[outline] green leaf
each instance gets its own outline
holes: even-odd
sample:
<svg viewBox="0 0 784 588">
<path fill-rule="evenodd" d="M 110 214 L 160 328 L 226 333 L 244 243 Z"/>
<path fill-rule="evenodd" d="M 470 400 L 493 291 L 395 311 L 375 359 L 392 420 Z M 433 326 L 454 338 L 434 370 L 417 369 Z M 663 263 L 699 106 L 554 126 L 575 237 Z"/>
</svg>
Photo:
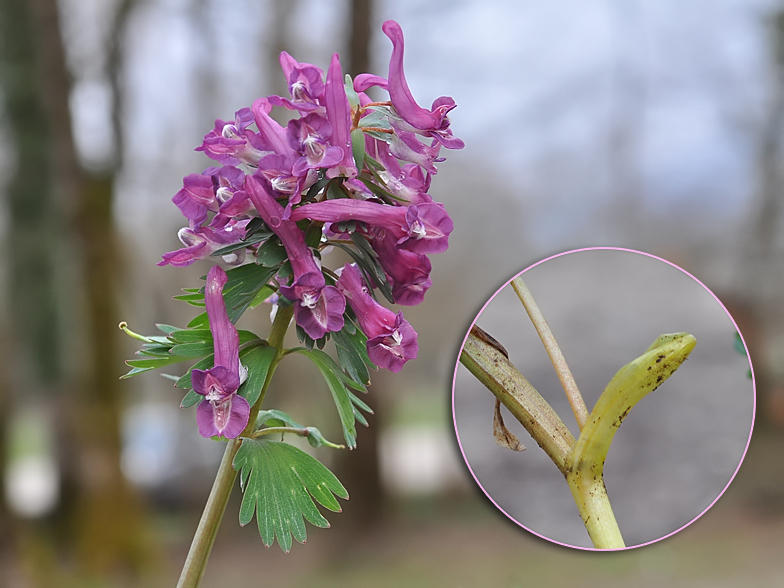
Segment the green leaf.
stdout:
<svg viewBox="0 0 784 588">
<path fill-rule="evenodd" d="M 178 344 L 183 343 L 206 343 L 213 347 L 214 343 L 212 332 L 208 329 L 183 329 L 174 331 L 168 336 L 172 341 Z M 261 339 L 254 333 L 246 330 L 238 330 L 239 342 L 240 345 L 253 341 L 257 341 Z"/>
<path fill-rule="evenodd" d="M 323 173 L 323 171 L 319 171 L 319 178 L 317 182 L 311 187 L 302 199 L 305 202 L 313 200 L 330 181 Z"/>
<path fill-rule="evenodd" d="M 246 264 L 226 272 L 228 280 L 223 289 L 223 296 L 228 315 L 232 323 L 236 322 L 267 283 L 276 273 L 276 269 L 253 264 Z M 201 329 L 209 327 L 208 318 L 205 311 L 193 319 L 187 325 L 188 329 Z M 199 295 L 203 301 L 204 294 L 202 287 Z M 175 331 L 180 330 L 172 327 Z"/>
<path fill-rule="evenodd" d="M 327 199 L 343 199 L 349 197 L 347 193 L 342 186 L 342 180 L 335 178 L 326 186 L 326 193 Z"/>
<path fill-rule="evenodd" d="M 197 329 L 204 328 L 208 328 L 209 324 L 208 318 L 206 310 L 195 317 L 187 324 L 187 328 Z"/>
<path fill-rule="evenodd" d="M 171 353 L 184 359 L 188 359 L 201 358 L 212 353 L 214 346 L 212 342 L 197 342 L 195 343 L 186 343 L 174 345 L 171 350 Z"/>
<path fill-rule="evenodd" d="M 149 367 L 147 368 L 133 368 L 127 373 L 121 376 L 120 379 L 127 379 L 136 375 L 155 369 L 156 368 Z"/>
<path fill-rule="evenodd" d="M 301 450 L 285 443 L 262 439 L 257 440 L 245 438 L 234 459 L 233 468 L 240 472 L 240 485 L 244 493 L 239 516 L 240 524 L 244 526 L 252 520 L 255 512 L 260 536 L 265 546 L 270 547 L 276 538 L 282 550 L 288 554 L 292 545 L 292 535 L 300 544 L 306 540 L 306 529 L 303 517 L 315 526 L 324 528 L 330 525 L 315 506 L 317 502 L 333 512 L 340 512 L 340 506 L 335 496 L 347 499 L 349 494 L 335 476 L 318 461 Z"/>
<path fill-rule="evenodd" d="M 141 355 L 151 357 L 169 357 L 172 345 L 170 344 L 168 345 L 143 345 L 141 349 L 136 352 L 137 355 Z"/>
<path fill-rule="evenodd" d="M 337 408 L 346 442 L 349 448 L 356 448 L 356 437 L 355 416 L 348 386 L 361 391 L 365 390 L 364 386 L 354 381 L 343 373 L 331 357 L 324 352 L 317 349 L 308 350 L 304 348 L 297 348 L 293 351 L 306 355 L 320 370 L 331 393 Z"/>
<path fill-rule="evenodd" d="M 743 355 L 747 355 L 746 349 L 744 345 L 740 334 L 736 330 L 734 338 L 734 347 L 735 351 Z"/>
<path fill-rule="evenodd" d="M 173 299 L 187 302 L 193 306 L 201 307 L 205 307 L 204 295 L 199 293 L 194 293 L 190 294 L 186 294 L 174 296 Z"/>
<path fill-rule="evenodd" d="M 127 360 L 126 364 L 132 368 L 138 368 L 147 371 L 159 368 L 190 359 L 191 358 L 174 355 L 166 358 L 161 357 L 149 358 L 145 359 Z M 131 370 L 132 371 L 121 377 L 122 380 L 142 372 Z"/>
<path fill-rule="evenodd" d="M 264 285 L 259 291 L 249 305 L 248 308 L 252 309 L 264 302 L 273 294 L 275 293 L 275 289 L 268 285 Z"/>
<path fill-rule="evenodd" d="M 352 150 L 355 163 L 357 170 L 362 170 L 364 166 L 365 150 L 365 138 L 364 133 L 360 127 L 351 131 Z"/>
<path fill-rule="evenodd" d="M 276 269 L 253 264 L 248 264 L 230 270 L 226 272 L 229 279 L 223 290 L 224 301 L 231 322 L 235 323 L 245 311 L 258 293 L 276 273 Z"/>
<path fill-rule="evenodd" d="M 270 367 L 275 355 L 275 348 L 265 343 L 266 344 L 251 347 L 243 350 L 240 354 L 240 361 L 248 370 L 248 376 L 246 381 L 242 384 L 238 390 L 238 394 L 246 399 L 251 406 L 255 404 L 260 395 Z"/>
<path fill-rule="evenodd" d="M 279 266 L 287 257 L 286 250 L 278 238 L 267 240 L 264 244 L 259 247 L 257 254 L 257 263 L 262 266 L 270 268 Z"/>
<path fill-rule="evenodd" d="M 368 422 L 364 415 L 360 411 L 360 409 L 370 414 L 374 414 L 373 410 L 357 396 L 350 391 L 348 391 L 350 399 L 352 403 L 352 408 L 356 421 L 364 426 L 368 427 Z"/>
<path fill-rule="evenodd" d="M 183 408 L 188 408 L 194 405 L 199 403 L 204 397 L 193 390 L 189 390 L 183 398 L 180 407 Z"/>
<path fill-rule="evenodd" d="M 366 346 L 364 341 L 365 337 L 360 331 L 358 336 L 356 330 L 353 336 L 346 332 L 344 327 L 341 331 L 332 333 L 332 338 L 336 345 L 337 354 L 340 365 L 352 379 L 356 382 L 366 385 L 370 384 L 370 378 L 368 367 L 372 365 L 367 355 Z"/>
<path fill-rule="evenodd" d="M 273 426 L 288 426 L 298 428 L 304 428 L 300 424 L 295 421 L 285 412 L 275 409 L 270 409 L 266 410 L 260 410 L 257 416 L 256 425 L 256 429 L 264 425 Z"/>
<path fill-rule="evenodd" d="M 374 127 L 392 130 L 392 127 L 389 121 L 389 109 L 381 107 L 370 107 L 371 112 L 360 119 L 359 128 Z"/>
<path fill-rule="evenodd" d="M 305 241 L 307 246 L 313 249 L 317 249 L 320 244 L 323 233 L 323 229 L 321 224 L 314 223 L 308 226 L 305 231 Z M 318 251 L 313 252 L 318 256 L 319 255 Z"/>
<path fill-rule="evenodd" d="M 176 343 L 185 343 L 208 342 L 212 345 L 213 339 L 210 329 L 179 329 L 174 331 L 169 334 L 169 338 Z"/>
<path fill-rule="evenodd" d="M 347 98 L 351 109 L 356 110 L 360 105 L 360 99 L 358 93 L 354 89 L 352 77 L 348 73 L 344 77 L 344 86 Z"/>
<path fill-rule="evenodd" d="M 217 250 L 210 255 L 215 256 L 222 256 L 247 247 L 247 246 L 267 240 L 272 234 L 271 232 L 259 231 L 238 242 L 226 246 Z"/>
</svg>

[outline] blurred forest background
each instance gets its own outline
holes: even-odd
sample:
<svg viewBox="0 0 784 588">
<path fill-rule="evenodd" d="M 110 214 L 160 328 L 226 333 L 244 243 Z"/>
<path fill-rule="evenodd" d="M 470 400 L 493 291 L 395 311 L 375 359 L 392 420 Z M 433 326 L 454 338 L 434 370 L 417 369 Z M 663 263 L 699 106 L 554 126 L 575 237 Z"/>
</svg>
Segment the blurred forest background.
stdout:
<svg viewBox="0 0 784 588">
<path fill-rule="evenodd" d="M 601 1 L 415 0 L 0 0 L 0 240 L 0 462 L 4 495 L 0 505 L 0 587 L 167 587 L 175 584 L 223 449 L 197 435 L 194 412 L 179 409 L 180 393 L 156 374 L 118 381 L 135 347 L 116 327 L 124 319 L 138 332 L 153 333 L 155 321 L 184 326 L 195 310 L 171 299 L 181 288 L 197 286 L 208 265 L 157 268 L 161 253 L 175 249 L 182 218 L 170 200 L 184 177 L 211 164 L 194 150 L 216 118 L 228 119 L 259 96 L 287 90 L 276 60 L 281 49 L 325 69 L 332 51 L 340 51 L 345 70 L 386 75 L 390 44 L 380 31 L 381 21 L 396 18 L 406 34 L 406 75 L 421 105 L 445 94 L 456 98 L 451 127 L 467 144 L 441 165 L 431 193 L 446 205 L 456 224 L 449 251 L 434 258 L 433 282 L 424 307 L 405 312 L 420 335 L 420 357 L 395 378 L 377 373 L 368 398 L 376 413 L 354 452 L 318 454 L 350 490 L 351 498 L 328 531 L 309 527 L 307 546 L 296 545 L 289 555 L 263 547 L 254 526 L 238 528 L 236 490 L 201 585 L 375 586 L 565 586 L 594 579 L 608 586 L 699 586 L 776 585 L 784 580 L 784 473 L 781 459 L 784 437 L 784 262 L 784 4 L 779 0 L 605 0 Z M 471 483 L 453 436 L 449 393 L 458 349 L 469 324 L 489 295 L 519 270 L 553 253 L 597 244 L 634 248 L 666 258 L 704 282 L 731 311 L 749 346 L 757 383 L 757 422 L 744 465 L 727 493 L 697 524 L 654 546 L 622 553 L 594 554 L 560 548 L 531 536 L 502 517 Z M 337 438 L 328 391 L 313 368 L 294 359 L 284 362 L 269 403 Z M 261 308 L 242 319 L 261 334 L 268 318 Z"/>
</svg>

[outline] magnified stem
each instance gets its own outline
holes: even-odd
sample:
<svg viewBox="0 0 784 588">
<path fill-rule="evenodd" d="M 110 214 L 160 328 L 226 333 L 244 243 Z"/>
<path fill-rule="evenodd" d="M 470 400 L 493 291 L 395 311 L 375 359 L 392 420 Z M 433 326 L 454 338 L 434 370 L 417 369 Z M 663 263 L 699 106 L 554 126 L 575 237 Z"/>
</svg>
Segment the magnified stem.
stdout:
<svg viewBox="0 0 784 588">
<path fill-rule="evenodd" d="M 521 301 L 544 345 L 566 394 L 580 430 L 583 429 L 589 418 L 589 413 L 574 379 L 563 355 L 543 315 L 522 278 L 518 276 L 511 281 L 512 287 Z"/>
</svg>

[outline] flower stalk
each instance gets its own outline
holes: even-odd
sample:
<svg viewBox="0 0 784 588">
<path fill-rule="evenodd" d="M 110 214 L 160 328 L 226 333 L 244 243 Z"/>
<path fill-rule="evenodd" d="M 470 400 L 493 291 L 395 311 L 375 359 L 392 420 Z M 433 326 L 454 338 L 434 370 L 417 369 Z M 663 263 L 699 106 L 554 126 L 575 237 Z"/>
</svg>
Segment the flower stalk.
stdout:
<svg viewBox="0 0 784 588">
<path fill-rule="evenodd" d="M 197 588 L 201 582 L 212 547 L 230 496 L 237 474 L 233 467 L 233 460 L 242 443 L 242 438 L 250 435 L 255 425 L 256 419 L 277 365 L 284 354 L 283 341 L 293 314 L 292 306 L 278 309 L 270 332 L 269 343 L 276 351 L 258 400 L 251 408 L 249 421 L 241 435 L 228 441 L 204 510 L 196 531 L 176 588 Z"/>
<path fill-rule="evenodd" d="M 566 394 L 580 430 L 584 428 L 589 416 L 587 408 L 564 357 L 543 315 L 522 278 L 518 276 L 512 280 L 511 285 L 518 296 L 538 333 L 555 369 Z"/>
<path fill-rule="evenodd" d="M 576 441 L 550 405 L 511 363 L 504 348 L 488 334 L 474 325 L 469 333 L 460 355 L 460 361 L 482 384 L 486 386 L 523 426 L 551 459 L 565 477 L 589 536 L 597 549 L 623 549 L 625 544 L 613 512 L 603 478 L 603 468 L 610 445 L 619 426 L 636 403 L 661 385 L 686 359 L 696 344 L 696 338 L 688 333 L 662 334 L 645 353 L 619 370 L 603 392 Z M 528 303 L 533 299 L 520 279 L 514 291 L 524 293 Z M 541 325 L 546 323 L 534 303 L 525 307 L 535 308 L 536 321 Z"/>
</svg>

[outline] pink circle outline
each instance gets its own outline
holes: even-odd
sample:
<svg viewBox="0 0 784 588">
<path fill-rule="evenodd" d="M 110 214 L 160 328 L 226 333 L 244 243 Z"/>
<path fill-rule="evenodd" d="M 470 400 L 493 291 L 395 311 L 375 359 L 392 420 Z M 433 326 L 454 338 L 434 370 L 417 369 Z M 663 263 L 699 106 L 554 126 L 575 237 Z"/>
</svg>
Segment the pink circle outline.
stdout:
<svg viewBox="0 0 784 588">
<path fill-rule="evenodd" d="M 602 552 L 623 551 L 647 546 L 671 537 L 688 527 L 702 517 L 724 494 L 735 478 L 746 456 L 753 431 L 756 415 L 756 384 L 752 362 L 745 340 L 734 319 L 722 302 L 707 286 L 689 272 L 669 261 L 652 254 L 621 247 L 600 246 L 576 249 L 552 255 L 538 262 L 531 265 L 513 276 L 500 287 L 496 291 L 481 308 L 471 323 L 459 349 L 452 382 L 452 415 L 456 438 L 464 461 L 475 482 L 493 505 L 511 521 L 528 532 L 549 542 L 565 547 L 586 551 Z M 752 418 L 749 436 L 743 453 L 733 475 L 720 493 L 703 511 L 690 521 L 674 531 L 659 538 L 641 544 L 615 549 L 601 549 L 572 545 L 554 540 L 538 533 L 530 529 L 510 515 L 497 503 L 484 488 L 474 473 L 465 455 L 456 422 L 455 407 L 455 387 L 458 368 L 460 364 L 459 358 L 471 329 L 489 304 L 512 280 L 533 268 L 550 260 L 573 253 L 597 250 L 608 250 L 628 252 L 643 255 L 665 263 L 687 275 L 705 289 L 722 308 L 731 321 L 740 337 L 745 350 L 751 373 L 753 397 Z"/>
</svg>

